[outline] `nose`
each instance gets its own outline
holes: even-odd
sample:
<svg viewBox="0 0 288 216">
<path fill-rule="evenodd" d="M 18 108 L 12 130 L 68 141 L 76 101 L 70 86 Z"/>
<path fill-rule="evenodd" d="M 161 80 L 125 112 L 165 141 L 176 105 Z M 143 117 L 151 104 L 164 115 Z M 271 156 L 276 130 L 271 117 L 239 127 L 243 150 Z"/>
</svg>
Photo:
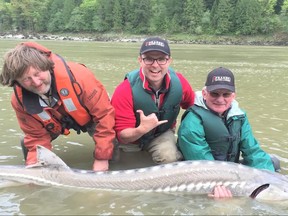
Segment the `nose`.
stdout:
<svg viewBox="0 0 288 216">
<path fill-rule="evenodd" d="M 225 96 L 224 98 L 222 94 L 220 95 L 216 98 L 215 99 L 216 102 L 221 104 L 225 102 Z"/>
<path fill-rule="evenodd" d="M 152 65 L 153 66 L 159 66 L 159 65 L 156 58 L 155 60 L 154 58 Z"/>
<path fill-rule="evenodd" d="M 224 98 L 223 94 L 221 94 L 216 98 L 219 98 L 224 99 L 225 97 Z"/>
<path fill-rule="evenodd" d="M 40 84 L 41 82 L 42 81 L 38 78 L 40 77 L 34 76 L 32 76 L 31 79 L 32 84 L 36 86 Z"/>
</svg>

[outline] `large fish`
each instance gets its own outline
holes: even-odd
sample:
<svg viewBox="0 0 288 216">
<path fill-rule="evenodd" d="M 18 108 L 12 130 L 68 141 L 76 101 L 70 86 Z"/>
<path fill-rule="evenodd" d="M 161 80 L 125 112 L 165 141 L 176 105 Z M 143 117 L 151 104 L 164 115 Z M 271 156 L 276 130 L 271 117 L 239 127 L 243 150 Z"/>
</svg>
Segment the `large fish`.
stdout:
<svg viewBox="0 0 288 216">
<path fill-rule="evenodd" d="M 288 177 L 280 174 L 268 171 L 251 168 L 243 165 L 228 162 L 212 161 L 185 161 L 137 169 L 118 171 L 97 172 L 82 170 L 70 169 L 58 156 L 51 151 L 41 146 L 37 146 L 38 160 L 38 164 L 29 168 L 25 168 L 22 166 L 8 166 L 4 165 L 0 166 L 0 179 L 17 181 L 23 183 L 32 183 L 42 185 L 48 185 L 64 187 L 93 189 L 150 192 L 177 192 L 195 194 L 206 194 L 211 193 L 216 185 L 223 185 L 230 189 L 234 196 L 244 196 L 261 199 L 270 200 L 288 200 Z"/>
</svg>

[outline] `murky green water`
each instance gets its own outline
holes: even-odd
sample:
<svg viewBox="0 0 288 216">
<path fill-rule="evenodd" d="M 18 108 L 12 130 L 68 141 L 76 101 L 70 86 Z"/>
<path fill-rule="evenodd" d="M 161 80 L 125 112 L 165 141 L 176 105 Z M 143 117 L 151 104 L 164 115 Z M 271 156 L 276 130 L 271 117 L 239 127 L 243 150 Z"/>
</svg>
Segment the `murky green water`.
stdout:
<svg viewBox="0 0 288 216">
<path fill-rule="evenodd" d="M 288 47 L 222 46 L 196 45 L 181 45 L 171 44 L 172 55 L 174 59 L 171 67 L 183 73 L 190 82 L 194 90 L 200 90 L 204 84 L 207 73 L 215 67 L 222 66 L 229 68 L 234 72 L 236 78 L 237 98 L 242 108 L 246 110 L 255 135 L 260 142 L 263 149 L 269 153 L 277 155 L 281 161 L 282 173 L 288 175 L 288 114 L 287 102 L 288 90 L 287 86 L 288 80 Z M 161 194 L 151 194 L 91 191 L 79 191 L 49 187 L 43 187 L 30 185 L 0 188 L 0 214 L 15 214 L 19 215 L 38 214 L 79 214 L 92 214 L 107 215 L 116 214 L 145 215 L 151 214 L 158 215 L 178 214 L 201 215 L 205 214 L 244 215 L 269 215 L 274 214 L 279 215 L 288 214 L 287 203 L 261 203 L 254 200 L 241 198 L 222 201 L 216 201 L 202 197 L 177 196 Z M 139 52 L 140 44 L 136 43 L 113 43 L 53 41 L 38 41 L 62 56 L 67 60 L 83 63 L 94 71 L 95 75 L 105 86 L 111 96 L 117 84 L 121 82 L 126 73 L 138 67 L 137 56 Z M 23 164 L 22 154 L 19 145 L 19 138 L 22 134 L 10 104 L 10 96 L 13 89 L 0 86 L 0 164 Z M 68 137 L 62 137 L 54 141 L 54 151 L 70 166 L 74 168 L 90 169 L 92 165 L 92 153 L 94 146 L 89 136 L 85 134 L 79 136 L 72 132 Z M 0 44 L 0 56 L 21 41 L 2 40 Z M 1 57 L 0 62 L 1 68 L 3 61 Z"/>
</svg>

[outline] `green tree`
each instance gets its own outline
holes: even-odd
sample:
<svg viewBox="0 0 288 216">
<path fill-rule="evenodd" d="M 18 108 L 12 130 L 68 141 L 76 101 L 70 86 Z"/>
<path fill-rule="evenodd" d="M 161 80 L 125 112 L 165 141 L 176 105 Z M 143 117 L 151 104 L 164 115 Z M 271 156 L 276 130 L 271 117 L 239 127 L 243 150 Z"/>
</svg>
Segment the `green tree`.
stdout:
<svg viewBox="0 0 288 216">
<path fill-rule="evenodd" d="M 84 14 L 83 10 L 80 9 L 80 7 L 75 7 L 77 8 L 74 8 L 71 14 L 69 21 L 66 26 L 66 30 L 73 32 L 78 32 L 85 31 L 86 27 L 86 23 L 84 19 L 85 14 Z"/>
<path fill-rule="evenodd" d="M 208 10 L 204 12 L 203 17 L 201 21 L 203 29 L 202 27 L 202 29 L 203 33 L 210 34 L 212 34 L 211 19 L 211 15 L 210 10 Z"/>
<path fill-rule="evenodd" d="M 129 31 L 130 28 L 131 30 L 131 26 L 130 13 L 131 15 L 130 9 L 131 11 L 130 6 L 130 0 L 120 0 L 120 4 L 122 12 L 123 26 L 124 31 Z"/>
<path fill-rule="evenodd" d="M 66 15 L 62 17 L 65 19 L 65 29 L 66 31 L 77 32 L 92 32 L 93 30 L 93 17 L 95 14 L 97 2 L 97 0 L 65 0 L 67 5 L 65 7 L 65 3 L 64 1 L 63 9 L 64 10 Z M 73 4 L 69 6 L 69 1 L 73 1 Z M 68 19 L 68 24 L 67 22 Z"/>
<path fill-rule="evenodd" d="M 11 10 L 11 4 L 6 2 L 2 0 L 0 0 L 0 32 L 3 32 L 12 30 L 13 20 L 12 21 Z"/>
<path fill-rule="evenodd" d="M 211 14 L 211 20 L 213 20 L 212 25 L 213 29 L 214 29 L 216 34 L 224 34 L 228 33 L 232 31 L 233 23 L 233 18 L 232 16 L 234 11 L 232 6 L 230 0 L 216 0 L 213 6 L 213 14 Z"/>
<path fill-rule="evenodd" d="M 287 16 L 288 14 L 288 0 L 284 0 L 281 10 L 281 14 L 285 16 Z"/>
<path fill-rule="evenodd" d="M 236 34 L 249 35 L 255 34 L 259 33 L 260 26 L 263 12 L 262 8 L 258 0 L 239 0 L 236 5 L 235 11 L 235 15 L 234 19 L 236 30 Z"/>
<path fill-rule="evenodd" d="M 156 3 L 151 5 L 153 5 L 152 9 L 152 13 L 153 15 L 150 20 L 150 25 L 149 32 L 152 33 L 164 33 L 168 31 L 167 25 L 168 21 L 168 18 L 169 14 L 166 7 L 165 2 L 164 2 L 160 0 L 154 2 Z"/>
<path fill-rule="evenodd" d="M 37 16 L 34 17 L 38 19 L 35 19 L 34 28 L 36 32 L 46 32 L 47 30 L 47 24 L 48 24 L 47 20 L 49 19 L 50 15 L 47 9 L 49 6 L 49 0 L 44 0 L 40 1 L 36 1 L 38 5 L 35 6 L 35 10 L 37 10 Z"/>
<path fill-rule="evenodd" d="M 260 5 L 264 8 L 263 9 L 264 14 L 269 16 L 270 15 L 276 14 L 275 13 L 275 8 L 277 4 L 277 0 L 259 0 Z"/>
<path fill-rule="evenodd" d="M 63 19 L 64 23 L 68 23 L 72 14 L 72 12 L 77 5 L 76 6 L 76 1 L 74 0 L 64 0 L 63 5 Z"/>
<path fill-rule="evenodd" d="M 203 0 L 186 0 L 184 12 L 185 18 L 186 30 L 190 33 L 195 33 L 196 29 L 200 27 L 202 23 L 201 22 L 203 17 L 204 11 L 204 7 Z"/>
<path fill-rule="evenodd" d="M 210 34 L 227 34 L 232 33 L 242 35 L 255 34 L 259 33 L 266 34 L 288 29 L 288 23 L 287 0 L 181 0 L 147 0 L 143 1 L 135 0 L 28 0 L 0 0 L 0 31 L 45 32 L 47 31 L 57 33 L 65 31 L 74 32 L 107 32 L 111 31 L 141 34 L 187 33 L 200 34 L 204 32 Z"/>
<path fill-rule="evenodd" d="M 50 15 L 49 20 L 48 18 L 47 31 L 50 32 L 60 32 L 64 30 L 65 29 L 65 25 L 62 13 L 63 13 L 64 2 L 61 0 L 51 0 L 50 5 L 48 10 Z"/>
<path fill-rule="evenodd" d="M 204 2 L 206 10 L 211 11 L 212 8 L 215 1 L 216 0 L 204 0 Z"/>
<path fill-rule="evenodd" d="M 113 26 L 113 13 L 110 12 L 113 11 L 113 0 L 99 0 L 97 3 L 96 12 L 95 16 L 93 18 L 93 27 L 96 31 L 101 32 L 111 31 Z"/>
<path fill-rule="evenodd" d="M 176 31 L 174 32 L 181 31 L 184 26 L 185 26 L 184 22 L 185 14 L 184 16 L 184 11 L 186 0 L 180 0 L 182 1 L 176 0 L 171 0 L 167 1 L 167 0 L 165 2 L 167 13 L 167 15 L 165 16 L 170 17 L 167 19 L 171 20 L 172 17 L 172 22 L 168 22 L 169 27 L 168 27 L 170 32 Z M 176 27 L 176 29 L 172 28 L 172 25 Z"/>
<path fill-rule="evenodd" d="M 123 29 L 124 25 L 124 21 L 122 8 L 119 0 L 115 0 L 114 2 L 113 9 L 113 30 L 117 32 L 121 32 Z"/>
<path fill-rule="evenodd" d="M 277 0 L 277 3 L 275 7 L 275 13 L 277 14 L 281 14 L 281 11 L 284 0 Z"/>
<path fill-rule="evenodd" d="M 12 4 L 11 10 L 12 8 L 12 14 L 11 14 L 13 21 L 14 28 L 18 31 L 22 31 L 28 27 L 26 22 L 27 20 L 24 13 L 25 9 L 25 4 L 27 4 L 27 2 L 23 2 L 18 0 L 11 0 L 11 6 Z"/>
<path fill-rule="evenodd" d="M 282 31 L 288 33 L 288 0 L 284 0 L 281 10 L 281 15 L 279 17 L 281 21 L 282 27 L 281 25 L 281 29 L 284 30 Z"/>
<path fill-rule="evenodd" d="M 171 21 L 167 23 L 167 28 L 166 32 L 171 34 L 173 33 L 177 33 L 182 32 L 182 28 L 183 29 L 179 23 L 179 19 L 178 19 L 179 17 L 175 14 L 174 14 L 172 19 Z"/>
<path fill-rule="evenodd" d="M 131 26 L 132 27 L 131 32 L 134 33 L 141 34 L 145 34 L 149 33 L 149 29 L 150 19 L 153 15 L 152 12 L 152 5 L 151 0 L 140 1 L 138 0 L 131 0 L 130 14 Z"/>
<path fill-rule="evenodd" d="M 276 15 L 275 9 L 277 5 L 277 0 L 259 0 L 260 4 L 263 9 L 262 18 L 261 20 L 262 24 L 260 24 L 260 32 L 265 34 L 274 32 L 275 30 L 280 29 L 281 25 L 281 21 L 278 15 Z"/>
<path fill-rule="evenodd" d="M 29 0 L 11 0 L 11 15 L 13 22 L 13 26 L 16 30 L 21 32 L 26 31 L 34 32 L 40 29 L 37 29 L 37 24 L 38 24 L 43 12 L 45 8 L 45 3 L 46 5 L 47 1 Z"/>
</svg>

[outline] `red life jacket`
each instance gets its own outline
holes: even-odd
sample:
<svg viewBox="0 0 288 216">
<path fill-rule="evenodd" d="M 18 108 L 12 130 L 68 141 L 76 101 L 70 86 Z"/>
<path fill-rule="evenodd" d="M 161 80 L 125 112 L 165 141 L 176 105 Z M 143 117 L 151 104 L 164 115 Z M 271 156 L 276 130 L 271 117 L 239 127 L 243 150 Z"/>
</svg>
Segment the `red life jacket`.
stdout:
<svg viewBox="0 0 288 216">
<path fill-rule="evenodd" d="M 54 63 L 54 74 L 57 92 L 64 107 L 66 113 L 71 117 L 81 126 L 87 125 L 86 124 L 91 121 L 91 117 L 85 106 L 81 102 L 79 96 L 82 92 L 82 90 L 80 86 L 75 79 L 72 71 L 80 71 L 84 66 L 76 63 L 69 63 L 69 67 L 62 57 L 52 53 L 51 51 L 44 47 L 34 42 L 25 42 L 24 45 L 34 48 L 46 54 Z M 30 111 L 25 106 L 23 102 L 23 97 L 25 97 L 24 90 L 20 85 L 14 85 L 14 91 L 17 98 L 19 102 L 27 113 L 31 114 L 34 118 L 41 122 L 46 129 L 50 132 L 57 135 L 62 134 L 68 135 L 70 133 L 68 129 L 63 127 L 63 125 L 60 121 L 63 116 L 56 110 L 50 107 L 45 108 L 43 107 L 36 113 Z"/>
</svg>

